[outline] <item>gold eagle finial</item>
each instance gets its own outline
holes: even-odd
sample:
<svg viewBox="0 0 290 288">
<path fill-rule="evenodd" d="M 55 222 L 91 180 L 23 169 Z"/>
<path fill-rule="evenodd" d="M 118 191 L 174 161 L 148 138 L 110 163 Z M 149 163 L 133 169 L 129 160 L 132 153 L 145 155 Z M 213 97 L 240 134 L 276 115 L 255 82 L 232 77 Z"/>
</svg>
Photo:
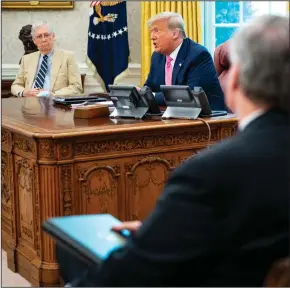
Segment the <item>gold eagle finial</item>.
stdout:
<svg viewBox="0 0 290 288">
<path fill-rule="evenodd" d="M 112 22 L 112 17 L 108 16 L 104 16 L 102 15 L 101 6 L 105 6 L 103 7 L 109 6 L 113 6 L 118 4 L 122 2 L 123 1 L 100 1 L 100 4 L 99 5 L 95 5 L 95 10 L 98 15 L 100 18 L 100 22 L 104 22 L 107 21 Z"/>
</svg>

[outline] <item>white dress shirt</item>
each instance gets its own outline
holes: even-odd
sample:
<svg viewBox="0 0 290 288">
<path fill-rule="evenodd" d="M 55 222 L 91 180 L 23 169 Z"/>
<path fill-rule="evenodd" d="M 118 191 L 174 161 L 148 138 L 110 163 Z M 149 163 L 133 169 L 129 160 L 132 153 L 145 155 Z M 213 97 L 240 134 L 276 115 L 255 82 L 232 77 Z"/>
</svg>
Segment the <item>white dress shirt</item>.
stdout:
<svg viewBox="0 0 290 288">
<path fill-rule="evenodd" d="M 262 109 L 258 109 L 247 116 L 239 122 L 239 130 L 242 131 L 253 121 L 257 118 L 264 114 L 266 112 Z"/>
<path fill-rule="evenodd" d="M 50 90 L 50 79 L 51 69 L 53 53 L 54 52 L 53 50 L 47 55 L 48 57 L 47 61 L 48 65 L 48 69 L 47 72 L 45 76 L 45 80 L 43 86 L 43 90 L 48 91 Z M 38 63 L 38 67 L 35 75 L 37 76 L 41 66 L 44 54 L 40 54 L 39 60 Z M 31 88 L 34 88 L 35 81 L 34 81 Z"/>
<path fill-rule="evenodd" d="M 172 71 L 173 71 L 174 65 L 178 54 L 183 42 L 181 42 L 181 44 L 169 55 L 173 60 L 171 62 Z"/>
</svg>

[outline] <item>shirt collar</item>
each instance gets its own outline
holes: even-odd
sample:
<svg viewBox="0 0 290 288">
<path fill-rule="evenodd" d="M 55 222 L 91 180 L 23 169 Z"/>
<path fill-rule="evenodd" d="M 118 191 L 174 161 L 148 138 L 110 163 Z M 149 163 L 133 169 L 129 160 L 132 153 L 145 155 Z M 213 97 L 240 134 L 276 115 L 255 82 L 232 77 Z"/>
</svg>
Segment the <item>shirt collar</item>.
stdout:
<svg viewBox="0 0 290 288">
<path fill-rule="evenodd" d="M 176 60 L 177 56 L 183 42 L 183 40 L 178 47 L 170 54 L 170 56 L 173 60 L 174 62 Z"/>
<path fill-rule="evenodd" d="M 50 58 L 53 54 L 54 50 L 53 48 L 49 54 L 47 54 L 48 58 Z M 42 58 L 45 54 L 40 53 L 40 54 Z"/>
<path fill-rule="evenodd" d="M 247 116 L 239 122 L 239 130 L 242 131 L 253 121 L 257 118 L 261 116 L 261 115 L 265 113 L 266 112 L 262 109 L 258 109 Z"/>
</svg>

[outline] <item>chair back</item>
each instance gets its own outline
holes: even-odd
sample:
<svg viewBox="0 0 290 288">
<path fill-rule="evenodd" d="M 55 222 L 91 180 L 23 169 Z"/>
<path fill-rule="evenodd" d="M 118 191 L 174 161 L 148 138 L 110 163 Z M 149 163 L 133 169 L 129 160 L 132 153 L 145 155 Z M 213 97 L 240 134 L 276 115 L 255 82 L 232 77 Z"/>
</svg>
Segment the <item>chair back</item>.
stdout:
<svg viewBox="0 0 290 288">
<path fill-rule="evenodd" d="M 218 77 L 222 90 L 225 92 L 227 77 L 230 66 L 229 51 L 229 41 L 231 40 L 229 40 L 221 44 L 215 49 L 214 56 L 214 64 Z"/>
<path fill-rule="evenodd" d="M 84 90 L 85 86 L 84 87 L 85 83 L 85 79 L 86 75 L 84 72 L 82 75 L 81 73 L 81 79 L 82 87 L 82 91 L 84 94 Z"/>
</svg>

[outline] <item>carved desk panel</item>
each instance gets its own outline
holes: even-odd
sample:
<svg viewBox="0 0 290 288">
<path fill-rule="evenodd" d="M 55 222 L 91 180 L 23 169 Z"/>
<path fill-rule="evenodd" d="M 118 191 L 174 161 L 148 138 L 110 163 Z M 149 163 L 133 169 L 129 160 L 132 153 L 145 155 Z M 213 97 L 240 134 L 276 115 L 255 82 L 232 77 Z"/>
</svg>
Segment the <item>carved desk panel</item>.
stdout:
<svg viewBox="0 0 290 288">
<path fill-rule="evenodd" d="M 59 274 L 55 256 L 53 240 L 41 231 L 41 223 L 49 217 L 78 214 L 109 213 L 122 220 L 144 219 L 150 212 L 165 184 L 169 173 L 184 160 L 207 146 L 208 134 L 206 125 L 200 121 L 150 119 L 146 120 L 111 120 L 107 118 L 89 119 L 73 119 L 73 111 L 58 108 L 37 98 L 11 98 L 2 100 L 2 171 L 2 203 L 1 207 L 2 235 L 2 244 L 8 255 L 8 268 L 19 273 L 35 286 L 54 286 L 60 284 Z M 232 115 L 208 119 L 212 133 L 210 144 L 230 136 L 235 132 L 237 121 Z"/>
</svg>

